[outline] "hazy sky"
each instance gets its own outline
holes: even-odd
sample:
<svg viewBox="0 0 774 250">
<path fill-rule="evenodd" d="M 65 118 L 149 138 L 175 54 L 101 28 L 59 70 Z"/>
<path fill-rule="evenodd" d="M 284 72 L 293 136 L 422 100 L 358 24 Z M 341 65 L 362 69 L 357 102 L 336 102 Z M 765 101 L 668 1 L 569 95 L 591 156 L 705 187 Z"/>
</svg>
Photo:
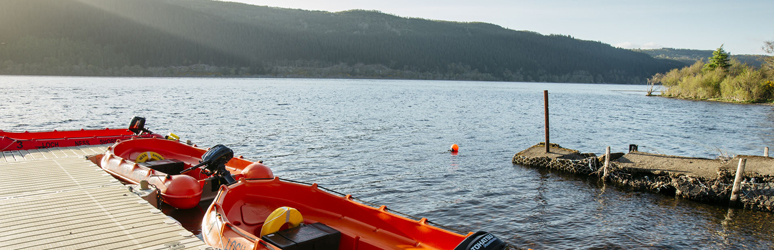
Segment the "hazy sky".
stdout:
<svg viewBox="0 0 774 250">
<path fill-rule="evenodd" d="M 353 9 L 375 10 L 403 17 L 414 17 L 437 20 L 493 23 L 509 29 L 534 31 L 545 35 L 552 34 L 569 35 L 579 39 L 597 41 L 625 48 L 658 48 L 662 47 L 713 50 L 723 44 L 725 50 L 734 54 L 765 54 L 761 49 L 765 40 L 774 40 L 774 0 L 739 0 L 735 1 L 703 0 L 589 0 L 585 1 L 571 0 L 443 0 L 340 0 L 332 1 L 310 0 L 229 0 L 249 4 L 297 9 L 320 10 L 335 12 Z"/>
</svg>

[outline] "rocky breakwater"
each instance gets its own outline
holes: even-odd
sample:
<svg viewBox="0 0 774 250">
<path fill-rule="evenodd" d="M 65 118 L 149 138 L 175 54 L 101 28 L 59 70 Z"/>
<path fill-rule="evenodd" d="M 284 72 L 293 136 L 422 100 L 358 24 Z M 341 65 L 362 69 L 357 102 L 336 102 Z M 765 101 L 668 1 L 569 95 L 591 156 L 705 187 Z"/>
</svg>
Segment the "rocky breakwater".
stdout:
<svg viewBox="0 0 774 250">
<path fill-rule="evenodd" d="M 611 153 L 606 177 L 604 177 L 605 156 L 598 156 L 592 153 L 581 153 L 576 150 L 563 148 L 551 143 L 549 153 L 545 149 L 545 144 L 540 143 L 514 155 L 512 163 L 524 166 L 553 169 L 576 174 L 595 176 L 613 184 L 633 189 L 658 192 L 698 201 L 726 205 L 743 207 L 747 209 L 774 212 L 774 158 L 769 157 L 740 155 L 733 158 L 707 159 L 653 154 L 635 151 L 627 153 Z M 746 159 L 745 170 L 740 187 L 738 203 L 729 202 L 731 195 L 738 163 L 742 158 Z"/>
</svg>

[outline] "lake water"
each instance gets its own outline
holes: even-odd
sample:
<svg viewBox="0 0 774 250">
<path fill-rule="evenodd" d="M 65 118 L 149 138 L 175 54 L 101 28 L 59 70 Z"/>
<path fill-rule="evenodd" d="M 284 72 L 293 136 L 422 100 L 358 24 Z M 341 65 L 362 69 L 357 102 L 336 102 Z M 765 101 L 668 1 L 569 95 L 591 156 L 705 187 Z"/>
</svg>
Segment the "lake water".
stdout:
<svg viewBox="0 0 774 250">
<path fill-rule="evenodd" d="M 771 249 L 774 245 L 774 214 L 731 209 L 693 202 L 659 194 L 632 192 L 603 184 L 591 179 L 511 164 L 513 154 L 544 140 L 543 90 L 549 90 L 551 142 L 569 148 L 601 154 L 608 145 L 616 152 L 625 152 L 630 144 L 638 144 L 641 152 L 712 158 L 722 155 L 761 155 L 765 146 L 774 146 L 774 107 L 759 105 L 742 105 L 679 100 L 645 96 L 645 86 L 572 84 L 393 80 L 132 78 L 101 78 L 0 76 L 0 129 L 8 131 L 125 127 L 133 116 L 147 117 L 146 126 L 160 135 L 172 132 L 205 148 L 222 143 L 250 160 L 262 160 L 281 178 L 315 183 L 360 199 L 464 231 L 485 230 L 516 246 L 538 249 L 687 249 Z M 167 212 L 195 231 L 201 210 Z M 446 152 L 453 142 L 461 147 L 458 156 Z"/>
</svg>

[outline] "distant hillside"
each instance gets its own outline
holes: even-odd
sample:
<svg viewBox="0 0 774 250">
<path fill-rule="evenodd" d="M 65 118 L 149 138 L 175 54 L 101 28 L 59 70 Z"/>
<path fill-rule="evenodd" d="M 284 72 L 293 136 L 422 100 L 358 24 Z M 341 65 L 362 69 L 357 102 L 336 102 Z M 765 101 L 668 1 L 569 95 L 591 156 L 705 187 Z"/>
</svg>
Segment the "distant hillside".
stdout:
<svg viewBox="0 0 774 250">
<path fill-rule="evenodd" d="M 692 64 L 698 60 L 703 60 L 706 62 L 708 58 L 712 57 L 713 50 L 699 50 L 683 49 L 664 48 L 660 49 L 634 49 L 633 51 L 645 53 L 655 58 L 666 59 L 670 59 L 682 62 L 689 65 Z M 760 67 L 762 63 L 760 60 L 758 55 L 738 55 L 732 54 L 731 57 L 749 65 L 755 67 Z"/>
<path fill-rule="evenodd" d="M 336 13 L 275 8 L 206 0 L 2 0 L 0 4 L 0 74 L 151 76 L 246 75 L 250 76 L 448 79 L 562 82 L 641 83 L 654 74 L 685 66 L 682 62 L 664 59 L 655 59 L 645 54 L 617 48 L 598 42 L 578 40 L 567 36 L 552 35 L 547 36 L 532 32 L 508 30 L 492 24 L 450 22 L 398 17 L 373 11 L 354 10 Z"/>
</svg>

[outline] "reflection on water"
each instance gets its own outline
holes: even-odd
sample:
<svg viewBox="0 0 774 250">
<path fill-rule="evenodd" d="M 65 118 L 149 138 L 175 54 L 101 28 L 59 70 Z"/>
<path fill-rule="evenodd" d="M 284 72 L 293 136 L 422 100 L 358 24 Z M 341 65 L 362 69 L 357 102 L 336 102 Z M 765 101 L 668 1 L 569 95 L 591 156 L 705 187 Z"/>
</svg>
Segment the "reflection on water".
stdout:
<svg viewBox="0 0 774 250">
<path fill-rule="evenodd" d="M 281 79 L 112 78 L 43 77 L 0 77 L 0 90 L 6 98 L 0 108 L 0 130 L 36 130 L 123 127 L 135 115 L 147 117 L 147 126 L 160 134 L 173 132 L 204 147 L 222 143 L 248 159 L 264 161 L 278 177 L 310 182 L 374 203 L 466 231 L 487 230 L 511 244 L 538 249 L 604 249 L 611 248 L 690 249 L 771 248 L 774 243 L 774 217 L 769 213 L 735 210 L 678 199 L 660 194 L 632 192 L 591 179 L 510 164 L 511 155 L 543 140 L 542 90 L 549 90 L 551 110 L 551 141 L 584 152 L 602 153 L 608 145 L 615 151 L 626 151 L 629 144 L 638 144 L 641 151 L 697 157 L 716 157 L 718 153 L 758 155 L 774 141 L 774 112 L 770 106 L 728 104 L 687 101 L 644 96 L 643 86 L 478 82 Z M 166 213 L 178 219 L 185 227 L 195 231 L 204 208 L 187 211 L 164 209 Z M 447 150 L 452 143 L 461 146 L 458 155 L 451 155 Z"/>
</svg>

